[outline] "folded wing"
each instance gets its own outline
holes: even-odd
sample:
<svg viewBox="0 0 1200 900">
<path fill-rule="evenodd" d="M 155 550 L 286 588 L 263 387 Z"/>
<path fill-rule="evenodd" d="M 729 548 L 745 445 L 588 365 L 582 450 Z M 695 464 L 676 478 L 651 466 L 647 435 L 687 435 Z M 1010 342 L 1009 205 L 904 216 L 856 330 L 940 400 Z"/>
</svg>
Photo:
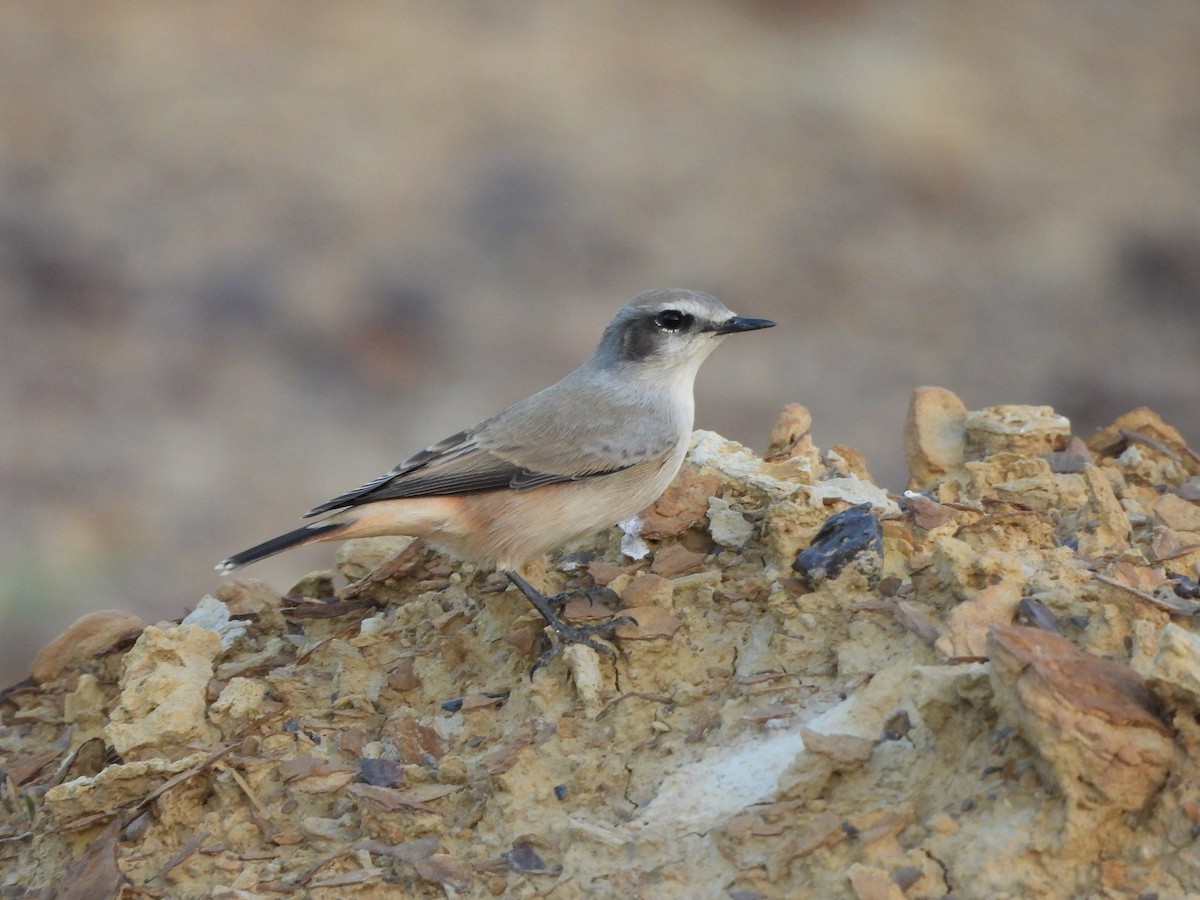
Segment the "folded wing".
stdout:
<svg viewBox="0 0 1200 900">
<path fill-rule="evenodd" d="M 553 399 L 543 392 L 472 428 L 461 431 L 415 454 L 379 478 L 321 504 L 305 514 L 310 517 L 379 500 L 451 495 L 503 489 L 520 490 L 608 475 L 669 453 L 680 438 L 674 429 L 648 427 L 644 412 L 635 408 L 613 412 L 610 399 L 606 416 L 582 416 L 573 419 L 569 431 L 562 431 L 562 417 L 545 414 Z"/>
</svg>

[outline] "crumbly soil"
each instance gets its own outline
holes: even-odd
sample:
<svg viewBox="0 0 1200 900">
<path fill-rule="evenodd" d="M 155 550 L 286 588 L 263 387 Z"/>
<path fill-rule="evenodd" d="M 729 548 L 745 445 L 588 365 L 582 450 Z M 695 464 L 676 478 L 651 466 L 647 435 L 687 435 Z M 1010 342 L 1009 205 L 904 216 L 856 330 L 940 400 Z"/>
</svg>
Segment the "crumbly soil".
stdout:
<svg viewBox="0 0 1200 900">
<path fill-rule="evenodd" d="M 576 646 L 530 677 L 544 630 L 506 580 L 401 538 L 347 544 L 334 573 L 316 573 L 282 595 L 260 581 L 232 580 L 184 621 L 145 625 L 125 612 L 93 612 L 36 658 L 30 678 L 0 698 L 0 897 L 697 897 L 701 898 L 1178 897 L 1199 892 L 1200 760 L 1200 638 L 1192 626 L 1200 549 L 1200 460 L 1154 412 L 1138 409 L 1083 441 L 1049 408 L 999 407 L 970 412 L 949 392 L 923 388 L 914 395 L 905 441 L 913 493 L 900 498 L 877 487 L 853 449 L 814 447 L 802 407 L 784 410 L 765 459 L 712 433 L 699 432 L 679 480 L 642 518 L 640 536 L 613 530 L 557 553 L 527 574 L 546 590 L 594 589 L 569 601 L 564 614 L 589 623 L 620 612 L 637 620 L 616 630 L 614 658 Z M 796 572 L 792 564 L 831 515 L 862 502 L 877 516 L 881 540 L 835 542 L 825 571 Z"/>
</svg>

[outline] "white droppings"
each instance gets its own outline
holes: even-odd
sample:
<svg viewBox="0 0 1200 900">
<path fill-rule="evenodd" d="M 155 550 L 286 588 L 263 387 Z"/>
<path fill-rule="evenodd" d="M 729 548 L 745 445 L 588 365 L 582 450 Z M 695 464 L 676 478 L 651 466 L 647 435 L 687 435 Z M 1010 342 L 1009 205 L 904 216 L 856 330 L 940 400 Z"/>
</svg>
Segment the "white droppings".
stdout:
<svg viewBox="0 0 1200 900">
<path fill-rule="evenodd" d="M 617 524 L 622 533 L 620 544 L 621 553 L 630 559 L 639 560 L 648 556 L 650 552 L 649 548 L 641 538 L 640 533 L 643 526 L 643 520 L 636 515 Z"/>
</svg>

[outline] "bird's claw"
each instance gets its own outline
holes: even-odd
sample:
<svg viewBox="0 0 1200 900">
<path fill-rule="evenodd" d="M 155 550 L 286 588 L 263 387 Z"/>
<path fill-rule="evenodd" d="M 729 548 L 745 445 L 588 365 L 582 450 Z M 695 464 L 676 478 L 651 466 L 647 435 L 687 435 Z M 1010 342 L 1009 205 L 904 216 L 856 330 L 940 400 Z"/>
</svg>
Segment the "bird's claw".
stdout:
<svg viewBox="0 0 1200 900">
<path fill-rule="evenodd" d="M 592 640 L 595 635 L 609 636 L 619 627 L 623 625 L 638 626 L 636 620 L 630 616 L 622 615 L 603 623 L 588 625 L 570 625 L 560 620 L 556 623 L 550 622 L 548 631 L 543 632 L 543 645 L 548 644 L 535 661 L 530 671 L 531 676 L 562 653 L 566 646 L 573 644 L 581 644 L 615 659 L 617 653 L 611 646 Z"/>
<path fill-rule="evenodd" d="M 608 602 L 619 602 L 619 597 L 614 590 L 608 587 L 594 587 L 592 588 L 583 588 L 567 591 L 551 596 L 546 597 L 547 603 L 556 608 L 561 608 L 573 599 L 580 598 L 586 599 L 591 606 Z"/>
<path fill-rule="evenodd" d="M 597 595 L 616 595 L 610 589 L 604 588 L 567 592 L 550 598 L 537 590 L 515 571 L 507 571 L 508 578 L 530 602 L 549 627 L 549 632 L 544 631 L 542 640 L 549 643 L 534 662 L 530 675 L 560 655 L 568 644 L 582 644 L 598 652 L 615 657 L 617 652 L 610 647 L 592 640 L 593 636 L 600 635 L 609 636 L 621 625 L 638 625 L 631 616 L 618 616 L 602 623 L 587 625 L 571 625 L 564 621 L 555 610 L 555 606 L 560 606 L 569 598 L 582 594 L 594 602 Z"/>
</svg>

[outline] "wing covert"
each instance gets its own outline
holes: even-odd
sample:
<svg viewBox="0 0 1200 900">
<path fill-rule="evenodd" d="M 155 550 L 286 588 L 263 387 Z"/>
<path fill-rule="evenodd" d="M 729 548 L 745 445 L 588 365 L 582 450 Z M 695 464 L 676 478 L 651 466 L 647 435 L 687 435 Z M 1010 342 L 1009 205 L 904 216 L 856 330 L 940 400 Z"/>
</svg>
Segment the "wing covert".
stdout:
<svg viewBox="0 0 1200 900">
<path fill-rule="evenodd" d="M 317 506 L 306 514 L 306 518 L 379 500 L 462 494 L 504 489 L 521 491 L 556 483 L 571 482 L 611 474 L 669 454 L 691 430 L 690 407 L 686 422 L 661 421 L 648 414 L 647 409 L 610 385 L 585 376 L 582 368 L 562 381 L 470 429 L 459 432 L 411 456 L 383 476 Z M 564 405 L 577 414 L 563 416 Z"/>
</svg>

